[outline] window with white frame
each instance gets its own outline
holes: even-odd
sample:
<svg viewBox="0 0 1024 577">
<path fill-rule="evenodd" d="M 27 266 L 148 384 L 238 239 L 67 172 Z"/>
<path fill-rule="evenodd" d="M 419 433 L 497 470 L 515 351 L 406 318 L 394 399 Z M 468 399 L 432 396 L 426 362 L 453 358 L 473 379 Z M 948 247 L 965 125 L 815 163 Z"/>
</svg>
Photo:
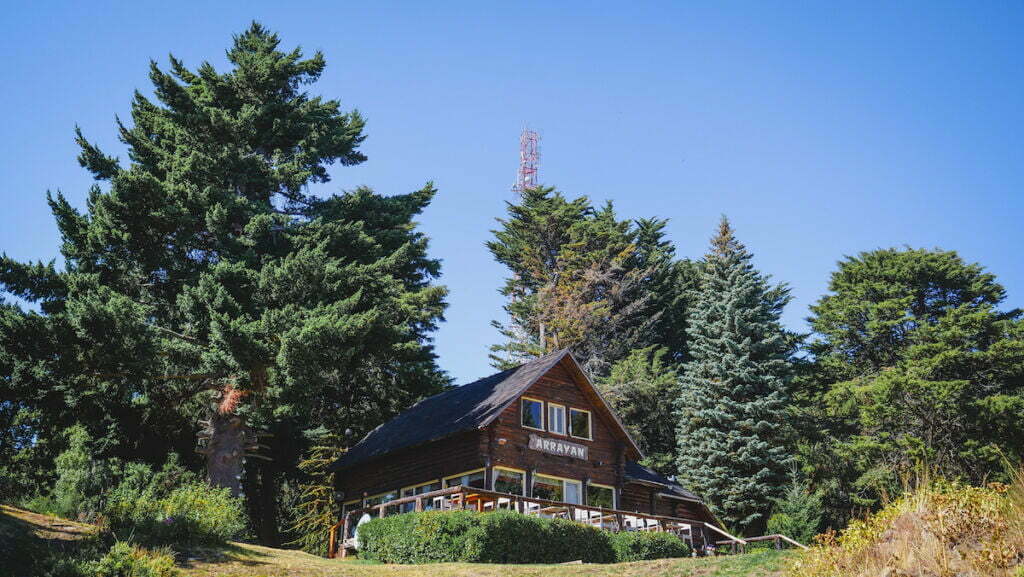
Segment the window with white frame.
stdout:
<svg viewBox="0 0 1024 577">
<path fill-rule="evenodd" d="M 553 403 L 548 403 L 548 430 L 553 433 L 563 435 L 566 433 L 565 412 L 565 406 Z"/>
<path fill-rule="evenodd" d="M 539 474 L 533 476 L 533 484 L 532 497 L 539 499 L 576 504 L 581 504 L 581 482 L 577 481 Z"/>
</svg>

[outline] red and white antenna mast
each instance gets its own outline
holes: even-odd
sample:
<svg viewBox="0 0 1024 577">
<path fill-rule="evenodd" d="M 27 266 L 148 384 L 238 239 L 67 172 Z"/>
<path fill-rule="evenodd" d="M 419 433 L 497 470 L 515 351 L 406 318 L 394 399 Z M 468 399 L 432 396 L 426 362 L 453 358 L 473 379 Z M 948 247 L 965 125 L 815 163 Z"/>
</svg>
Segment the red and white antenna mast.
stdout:
<svg viewBox="0 0 1024 577">
<path fill-rule="evenodd" d="M 516 182 L 512 189 L 516 193 L 522 194 L 525 190 L 539 186 L 538 169 L 540 156 L 539 145 L 539 133 L 524 127 L 520 137 L 520 163 Z"/>
</svg>

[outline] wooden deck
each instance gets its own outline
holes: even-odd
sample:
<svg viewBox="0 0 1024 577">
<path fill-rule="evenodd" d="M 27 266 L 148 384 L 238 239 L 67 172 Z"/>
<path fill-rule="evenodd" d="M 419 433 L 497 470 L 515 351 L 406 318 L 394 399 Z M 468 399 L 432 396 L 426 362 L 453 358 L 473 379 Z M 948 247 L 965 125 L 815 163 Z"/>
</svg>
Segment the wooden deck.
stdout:
<svg viewBox="0 0 1024 577">
<path fill-rule="evenodd" d="M 378 518 L 406 512 L 432 510 L 444 511 L 465 510 L 484 512 L 503 510 L 515 511 L 521 514 L 553 518 L 562 518 L 614 532 L 625 531 L 653 531 L 673 533 L 693 547 L 693 532 L 695 528 L 705 528 L 726 537 L 726 541 L 741 549 L 747 544 L 746 540 L 733 536 L 720 528 L 702 521 L 604 508 L 532 498 L 463 486 L 460 485 L 418 495 L 396 499 L 373 506 L 345 511 L 340 521 L 329 529 L 328 557 L 335 557 L 340 546 L 342 557 L 355 548 L 355 534 L 356 522 L 365 514 Z"/>
</svg>

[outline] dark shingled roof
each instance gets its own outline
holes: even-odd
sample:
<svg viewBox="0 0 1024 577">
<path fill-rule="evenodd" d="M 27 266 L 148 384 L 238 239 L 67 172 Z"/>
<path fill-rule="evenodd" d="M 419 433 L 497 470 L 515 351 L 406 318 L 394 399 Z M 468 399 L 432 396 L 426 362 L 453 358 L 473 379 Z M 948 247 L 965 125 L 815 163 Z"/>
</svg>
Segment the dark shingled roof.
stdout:
<svg viewBox="0 0 1024 577">
<path fill-rule="evenodd" d="M 346 469 L 369 460 L 395 451 L 420 445 L 485 426 L 498 416 L 501 411 L 568 354 L 568 350 L 560 350 L 530 361 L 522 365 L 424 399 L 393 419 L 377 427 L 329 468 L 334 471 Z"/>
<path fill-rule="evenodd" d="M 702 501 L 700 497 L 684 488 L 678 484 L 649 468 L 634 462 L 627 462 L 625 469 L 625 476 L 627 480 L 632 480 L 647 483 L 660 485 L 664 487 L 667 493 L 674 494 L 682 498 L 700 502 Z"/>
</svg>

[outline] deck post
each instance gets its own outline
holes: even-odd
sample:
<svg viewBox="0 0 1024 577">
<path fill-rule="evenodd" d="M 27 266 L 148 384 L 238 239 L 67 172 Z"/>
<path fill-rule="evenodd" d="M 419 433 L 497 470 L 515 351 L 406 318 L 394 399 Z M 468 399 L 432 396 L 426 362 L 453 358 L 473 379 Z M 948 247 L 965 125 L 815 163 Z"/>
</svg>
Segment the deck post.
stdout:
<svg viewBox="0 0 1024 577">
<path fill-rule="evenodd" d="M 617 527 L 617 531 L 621 532 L 625 530 L 624 519 L 622 513 L 616 513 L 615 516 Z"/>
<path fill-rule="evenodd" d="M 386 508 L 384 504 L 382 504 L 377 507 L 378 509 L 378 518 L 384 518 L 386 514 Z"/>
<path fill-rule="evenodd" d="M 415 502 L 415 511 L 418 512 L 422 512 L 423 510 L 423 502 L 422 498 L 417 498 Z"/>
<path fill-rule="evenodd" d="M 343 545 L 348 538 L 350 519 L 350 512 L 346 512 L 343 519 L 341 541 L 342 545 L 341 550 L 341 558 L 347 558 L 347 548 Z M 333 543 L 330 552 L 333 558 L 335 553 L 334 550 L 335 545 Z"/>
</svg>

